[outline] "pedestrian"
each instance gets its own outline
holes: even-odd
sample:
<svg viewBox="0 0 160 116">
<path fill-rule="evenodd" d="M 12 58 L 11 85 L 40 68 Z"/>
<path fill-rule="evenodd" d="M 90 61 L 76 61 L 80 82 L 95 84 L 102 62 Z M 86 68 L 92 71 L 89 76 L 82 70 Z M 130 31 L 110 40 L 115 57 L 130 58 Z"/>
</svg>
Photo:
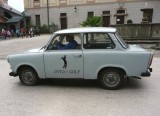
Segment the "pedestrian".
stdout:
<svg viewBox="0 0 160 116">
<path fill-rule="evenodd" d="M 29 33 L 29 29 L 27 28 L 26 27 L 25 34 L 26 38 L 28 38 Z"/>
<path fill-rule="evenodd" d="M 36 36 L 40 36 L 40 30 L 38 26 L 37 26 L 35 30 Z"/>
<path fill-rule="evenodd" d="M 15 30 L 11 29 L 11 35 L 13 39 L 14 37 L 14 31 Z"/>
<path fill-rule="evenodd" d="M 1 34 L 4 40 L 5 38 L 6 40 L 6 30 L 2 28 L 2 30 Z"/>
<path fill-rule="evenodd" d="M 37 27 L 38 34 L 40 37 L 40 30 L 38 26 Z"/>
<path fill-rule="evenodd" d="M 20 34 L 23 39 L 24 33 L 24 29 L 22 27 L 20 30 Z"/>
<path fill-rule="evenodd" d="M 10 40 L 11 34 L 11 33 L 8 29 L 7 31 L 7 36 Z"/>
<path fill-rule="evenodd" d="M 33 28 L 31 27 L 29 31 L 30 38 L 33 37 Z"/>
<path fill-rule="evenodd" d="M 19 28 L 16 28 L 16 33 L 18 39 L 20 35 L 20 31 Z"/>
</svg>

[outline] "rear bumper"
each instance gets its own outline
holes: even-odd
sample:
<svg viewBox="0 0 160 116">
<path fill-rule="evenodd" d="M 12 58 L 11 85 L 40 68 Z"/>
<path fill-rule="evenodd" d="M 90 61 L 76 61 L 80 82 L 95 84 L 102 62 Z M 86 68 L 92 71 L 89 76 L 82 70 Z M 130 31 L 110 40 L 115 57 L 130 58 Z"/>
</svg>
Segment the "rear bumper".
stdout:
<svg viewBox="0 0 160 116">
<path fill-rule="evenodd" d="M 19 75 L 13 72 L 10 72 L 9 74 L 10 76 L 14 76 L 15 77 Z"/>
<path fill-rule="evenodd" d="M 152 68 L 149 68 L 148 71 L 142 73 L 141 76 L 146 77 L 150 76 L 152 71 Z"/>
</svg>

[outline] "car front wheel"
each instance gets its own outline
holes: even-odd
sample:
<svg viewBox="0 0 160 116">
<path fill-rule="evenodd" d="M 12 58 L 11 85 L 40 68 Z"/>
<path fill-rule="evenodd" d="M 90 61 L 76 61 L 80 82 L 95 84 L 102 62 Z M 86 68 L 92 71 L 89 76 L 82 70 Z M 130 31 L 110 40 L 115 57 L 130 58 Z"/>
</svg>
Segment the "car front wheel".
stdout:
<svg viewBox="0 0 160 116">
<path fill-rule="evenodd" d="M 112 90 L 117 89 L 122 86 L 122 85 L 124 78 L 124 74 L 118 70 L 116 69 L 108 69 L 104 70 L 100 75 L 100 78 L 99 79 L 100 83 L 102 86 L 103 87 L 106 89 Z"/>
<path fill-rule="evenodd" d="M 38 80 L 38 78 L 37 74 L 32 68 L 26 67 L 27 68 L 22 68 L 19 72 L 19 78 L 22 84 L 29 86 L 33 86 L 37 84 Z"/>
</svg>

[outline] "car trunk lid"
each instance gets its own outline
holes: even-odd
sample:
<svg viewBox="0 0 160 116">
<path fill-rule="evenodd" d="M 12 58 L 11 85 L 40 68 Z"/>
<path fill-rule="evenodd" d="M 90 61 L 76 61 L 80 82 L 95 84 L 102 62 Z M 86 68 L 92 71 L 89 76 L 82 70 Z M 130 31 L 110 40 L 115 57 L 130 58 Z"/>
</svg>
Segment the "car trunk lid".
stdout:
<svg viewBox="0 0 160 116">
<path fill-rule="evenodd" d="M 129 51 L 138 51 L 140 52 L 147 51 L 138 45 L 129 45 L 129 49 L 130 47 Z"/>
</svg>

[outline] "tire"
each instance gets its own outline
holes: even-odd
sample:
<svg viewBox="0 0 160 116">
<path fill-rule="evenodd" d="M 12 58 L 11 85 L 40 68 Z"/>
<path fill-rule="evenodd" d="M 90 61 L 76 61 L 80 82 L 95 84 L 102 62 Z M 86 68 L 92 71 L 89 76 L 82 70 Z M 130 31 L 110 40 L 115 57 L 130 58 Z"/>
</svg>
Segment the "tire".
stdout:
<svg viewBox="0 0 160 116">
<path fill-rule="evenodd" d="M 122 86 L 124 78 L 124 74 L 118 70 L 116 69 L 108 69 L 104 70 L 100 75 L 100 79 L 99 77 L 100 84 L 101 84 L 103 88 L 111 90 L 114 90 L 120 88 Z"/>
<path fill-rule="evenodd" d="M 19 71 L 19 78 L 22 84 L 28 86 L 33 86 L 37 85 L 39 79 L 36 72 L 31 68 L 27 67 L 23 68 Z"/>
</svg>

